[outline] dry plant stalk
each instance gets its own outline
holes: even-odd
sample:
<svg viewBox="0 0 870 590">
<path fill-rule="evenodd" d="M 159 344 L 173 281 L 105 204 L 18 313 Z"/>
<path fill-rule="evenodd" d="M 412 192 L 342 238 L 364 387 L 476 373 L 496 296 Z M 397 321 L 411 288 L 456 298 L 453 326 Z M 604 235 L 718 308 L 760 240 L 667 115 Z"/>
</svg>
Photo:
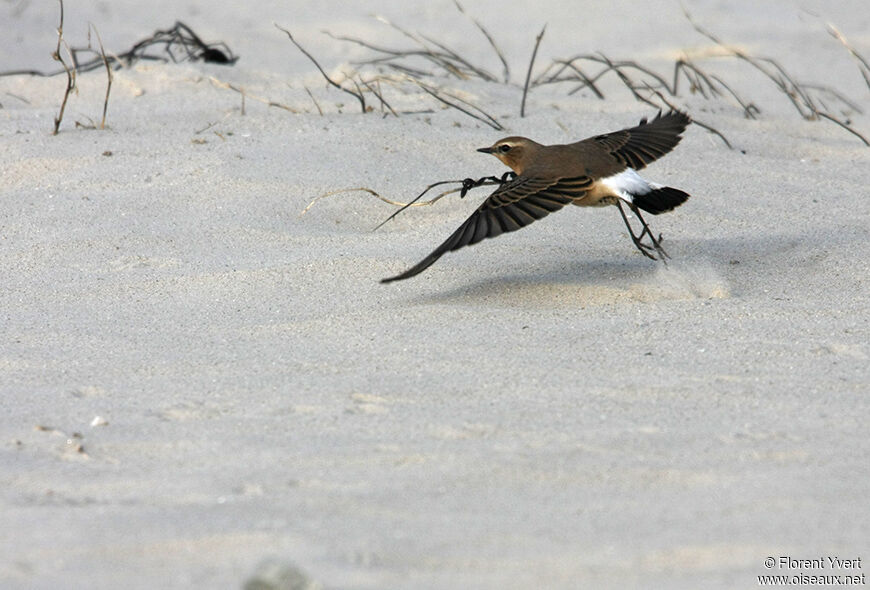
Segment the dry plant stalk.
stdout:
<svg viewBox="0 0 870 590">
<path fill-rule="evenodd" d="M 314 57 L 299 44 L 288 30 L 283 28 L 276 23 L 273 25 L 286 34 L 290 40 L 316 67 L 327 82 L 332 86 L 355 97 L 360 103 L 362 112 L 367 113 L 367 106 L 362 92 L 358 85 L 356 85 L 356 90 L 351 90 L 336 82 L 329 77 Z"/>
<path fill-rule="evenodd" d="M 496 184 L 502 185 L 516 178 L 516 174 L 511 171 L 505 173 L 500 177 L 490 176 L 477 179 L 470 178 L 466 178 L 462 180 L 456 180 L 438 181 L 427 186 L 419 195 L 409 202 L 403 205 L 396 211 L 373 229 L 377 230 L 406 209 L 417 204 L 418 201 L 429 191 L 433 188 L 440 185 L 456 183 L 461 183 L 461 187 L 441 193 L 434 198 L 424 204 L 432 204 L 443 196 L 459 192 L 460 198 L 464 198 L 469 191 L 477 187 Z"/>
<path fill-rule="evenodd" d="M 471 21 L 481 32 L 485 37 L 501 62 L 503 67 L 503 82 L 507 84 L 510 80 L 510 69 L 507 61 L 503 53 L 488 30 L 476 19 L 468 15 L 465 11 L 464 7 L 456 0 L 454 0 L 454 3 L 459 12 L 468 17 Z"/>
<path fill-rule="evenodd" d="M 521 118 L 525 116 L 525 107 L 529 86 L 532 71 L 539 47 L 546 30 L 546 24 L 536 38 L 534 47 L 531 56 L 525 80 L 522 96 L 520 114 Z"/>
<path fill-rule="evenodd" d="M 457 192 L 459 189 L 443 193 L 428 201 L 413 203 L 405 203 L 392 200 L 381 195 L 372 189 L 365 187 L 356 187 L 352 188 L 339 189 L 322 194 L 313 199 L 303 210 L 298 217 L 301 217 L 304 215 L 319 201 L 325 198 L 339 194 L 354 192 L 365 192 L 374 196 L 384 202 L 388 204 L 400 207 L 417 206 L 424 206 L 432 204 L 442 197 L 451 192 Z"/>
<path fill-rule="evenodd" d="M 351 42 L 383 54 L 386 56 L 367 63 L 386 63 L 394 59 L 400 59 L 415 56 L 421 57 L 445 70 L 448 74 L 460 79 L 466 79 L 477 77 L 483 80 L 492 82 L 497 81 L 495 77 L 484 69 L 475 65 L 444 44 L 434 40 L 424 35 L 417 36 L 382 16 L 376 16 L 377 20 L 393 28 L 420 46 L 421 50 L 392 50 L 377 46 L 359 39 L 347 37 L 333 37 L 340 40 Z"/>
<path fill-rule="evenodd" d="M 428 94 L 432 96 L 439 101 L 448 106 L 454 108 L 467 115 L 490 126 L 496 130 L 503 131 L 504 127 L 493 117 L 475 105 L 455 95 L 436 89 L 416 78 L 408 76 L 408 79 L 414 83 Z M 482 117 L 459 105 L 446 99 L 442 94 L 462 103 L 475 110 L 480 113 Z"/>
<path fill-rule="evenodd" d="M 315 106 L 320 116 L 323 116 L 324 114 L 319 104 L 314 96 L 308 88 L 307 86 L 303 86 L 306 92 L 311 99 Z"/>
<path fill-rule="evenodd" d="M 64 7 L 63 0 L 59 0 L 60 10 L 60 21 L 57 30 L 57 44 L 55 52 L 52 54 L 52 58 L 61 64 L 67 76 L 67 82 L 62 101 L 58 114 L 54 119 L 54 124 L 53 135 L 57 135 L 61 124 L 69 95 L 75 87 L 76 77 L 76 70 L 70 68 L 63 58 L 61 52 L 61 44 L 67 50 L 67 54 L 72 62 L 72 55 L 70 50 L 63 37 Z"/>
<path fill-rule="evenodd" d="M 844 35 L 832 24 L 828 23 L 828 27 L 829 33 L 839 41 L 858 62 L 858 66 L 868 88 L 870 90 L 870 65 L 864 57 L 860 55 L 848 41 Z"/>
<path fill-rule="evenodd" d="M 817 111 L 817 116 L 830 121 L 836 124 L 855 136 L 865 144 L 863 145 L 870 147 L 870 141 L 860 133 L 854 129 L 847 123 L 825 112 Z"/>
<path fill-rule="evenodd" d="M 514 172 L 507 172 L 499 178 L 493 176 L 476 179 L 468 178 L 461 180 L 448 180 L 435 182 L 427 186 L 417 197 L 406 203 L 395 201 L 384 197 L 372 189 L 365 187 L 359 187 L 335 190 L 320 195 L 314 199 L 304 208 L 299 217 L 305 215 L 318 201 L 331 196 L 351 192 L 365 192 L 377 198 L 386 203 L 400 208 L 373 229 L 378 229 L 409 207 L 430 206 L 445 196 L 459 192 L 460 198 L 464 198 L 469 191 L 480 186 L 501 185 L 515 177 Z M 423 196 L 432 189 L 445 184 L 461 184 L 462 186 L 440 193 L 428 201 L 419 201 Z"/>
<path fill-rule="evenodd" d="M 97 38 L 100 48 L 100 53 L 107 72 L 107 84 L 103 107 L 102 117 L 100 125 L 100 129 L 105 129 L 107 114 L 107 109 L 113 78 L 113 74 L 98 31 L 93 24 L 89 24 L 89 36 L 91 27 L 92 28 Z"/>
<path fill-rule="evenodd" d="M 363 84 L 370 92 L 376 96 L 380 102 L 381 106 L 381 111 L 385 117 L 388 113 L 383 112 L 385 107 L 389 110 L 390 113 L 396 117 L 400 116 L 384 98 L 380 90 L 380 79 L 374 79 L 375 85 L 374 87 L 371 83 L 361 79 Z"/>
</svg>

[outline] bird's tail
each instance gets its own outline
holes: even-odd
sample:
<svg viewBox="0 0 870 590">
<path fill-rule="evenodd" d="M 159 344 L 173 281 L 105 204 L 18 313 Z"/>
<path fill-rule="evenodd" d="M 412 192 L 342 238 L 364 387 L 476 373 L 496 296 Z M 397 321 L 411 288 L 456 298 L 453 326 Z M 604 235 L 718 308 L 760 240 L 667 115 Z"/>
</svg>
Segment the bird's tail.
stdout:
<svg viewBox="0 0 870 590">
<path fill-rule="evenodd" d="M 670 211 L 677 207 L 686 201 L 690 195 L 685 192 L 675 188 L 669 187 L 660 187 L 641 195 L 633 195 L 633 204 L 643 210 L 654 215 Z"/>
</svg>

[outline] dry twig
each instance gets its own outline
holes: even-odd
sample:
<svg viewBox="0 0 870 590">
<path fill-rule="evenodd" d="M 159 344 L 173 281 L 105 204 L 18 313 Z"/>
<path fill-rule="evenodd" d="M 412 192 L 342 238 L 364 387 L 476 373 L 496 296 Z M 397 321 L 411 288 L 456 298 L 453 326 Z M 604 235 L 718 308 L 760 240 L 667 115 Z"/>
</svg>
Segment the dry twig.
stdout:
<svg viewBox="0 0 870 590">
<path fill-rule="evenodd" d="M 88 72 L 102 67 L 107 60 L 115 70 L 129 66 L 138 61 L 177 62 L 187 60 L 229 65 L 233 65 L 238 59 L 223 42 L 206 44 L 183 22 L 177 21 L 172 28 L 165 30 L 158 30 L 150 37 L 137 42 L 131 49 L 122 53 L 97 53 L 90 43 L 86 48 L 67 47 L 75 72 Z M 36 70 L 13 70 L 0 72 L 0 76 L 27 75 L 50 77 L 65 73 L 66 68 L 51 72 L 44 72 Z M 155 55 L 148 52 L 152 47 L 162 47 L 165 55 Z M 82 59 L 82 55 L 92 55 L 87 59 Z"/>
<path fill-rule="evenodd" d="M 503 67 L 503 82 L 508 83 L 510 79 L 510 68 L 504 55 L 494 40 L 494 39 L 478 20 L 468 15 L 465 11 L 464 7 L 456 0 L 453 1 L 460 13 L 461 13 L 469 18 L 472 22 L 481 32 L 485 37 L 501 62 Z"/>
<path fill-rule="evenodd" d="M 458 180 L 456 181 L 443 181 L 429 186 L 423 193 L 413 200 L 407 203 L 392 200 L 384 197 L 372 189 L 365 187 L 358 187 L 334 190 L 320 195 L 314 199 L 304 208 L 299 217 L 304 215 L 319 201 L 325 198 L 339 194 L 354 192 L 365 192 L 374 196 L 384 202 L 402 208 L 377 227 L 379 227 L 391 219 L 398 213 L 408 207 L 417 206 L 427 206 L 433 204 L 446 195 L 461 191 L 461 187 L 444 192 L 427 201 L 417 202 L 418 199 L 429 190 L 435 186 L 450 183 L 462 183 Z"/>
<path fill-rule="evenodd" d="M 525 107 L 529 86 L 532 71 L 538 50 L 546 29 L 546 24 L 537 36 L 529 64 L 525 80 L 521 104 L 520 116 L 525 117 Z"/>
<path fill-rule="evenodd" d="M 67 83 L 58 115 L 54 119 L 53 135 L 57 135 L 61 124 L 69 95 L 75 87 L 76 75 L 76 70 L 70 67 L 64 60 L 61 53 L 61 44 L 65 47 L 70 60 L 74 59 L 71 52 L 63 37 L 64 7 L 63 0 L 59 0 L 60 10 L 60 21 L 57 30 L 57 44 L 55 52 L 52 54 L 52 58 L 59 62 L 62 66 L 67 76 Z"/>
<path fill-rule="evenodd" d="M 509 181 L 515 177 L 515 173 L 509 172 L 499 177 L 490 176 L 478 179 L 467 178 L 460 180 L 448 180 L 435 182 L 426 187 L 418 196 L 406 203 L 395 201 L 384 197 L 372 189 L 365 187 L 359 187 L 335 190 L 320 195 L 310 202 L 298 216 L 304 216 L 318 201 L 331 196 L 351 192 L 365 192 L 374 196 L 384 202 L 400 208 L 373 229 L 377 230 L 407 208 L 432 205 L 445 196 L 459 192 L 460 198 L 464 198 L 469 191 L 480 186 L 501 185 Z M 418 201 L 433 188 L 446 184 L 460 184 L 461 186 L 441 193 L 426 201 Z"/>
<path fill-rule="evenodd" d="M 432 204 L 444 196 L 458 192 L 460 193 L 460 198 L 464 198 L 469 191 L 480 186 L 494 185 L 503 185 L 517 176 L 512 172 L 507 172 L 499 178 L 494 176 L 484 177 L 476 180 L 472 178 L 466 178 L 462 180 L 455 180 L 439 181 L 431 184 L 424 189 L 419 195 L 409 202 L 403 205 L 396 211 L 373 229 L 378 229 L 409 207 L 417 205 Z M 462 186 L 439 194 L 434 198 L 429 201 L 421 203 L 417 203 L 428 191 L 437 186 L 459 182 Z"/>
<path fill-rule="evenodd" d="M 290 32 L 275 23 L 274 26 L 286 34 L 291 41 L 316 67 L 327 82 L 332 86 L 354 97 L 360 102 L 361 108 L 363 113 L 367 112 L 367 106 L 362 92 L 357 85 L 356 91 L 347 88 L 331 79 L 312 55 L 307 51 L 295 40 Z"/>
<path fill-rule="evenodd" d="M 362 81 L 366 88 L 377 97 L 381 105 L 382 113 L 385 106 L 388 109 L 390 113 L 397 117 L 400 116 L 384 98 L 380 90 L 380 79 L 376 78 L 374 81 L 377 87 L 373 86 L 370 82 L 363 80 Z M 388 113 L 384 113 L 385 117 Z"/>
<path fill-rule="evenodd" d="M 865 146 L 870 146 L 870 141 L 846 123 L 828 114 L 828 113 L 819 111 L 817 114 L 820 117 L 830 121 L 836 124 L 857 137 L 863 142 Z"/>
<path fill-rule="evenodd" d="M 868 88 L 870 90 L 870 65 L 864 57 L 859 54 L 846 38 L 834 25 L 829 23 L 828 28 L 829 33 L 839 41 L 858 62 L 858 66 Z"/>
<path fill-rule="evenodd" d="M 315 106 L 320 116 L 323 116 L 324 114 L 319 104 L 314 96 L 308 88 L 307 86 L 303 86 L 306 92 L 311 99 Z"/>
<path fill-rule="evenodd" d="M 439 91 L 417 79 L 408 77 L 409 79 L 419 86 L 425 92 L 444 104 L 457 110 L 500 131 L 504 130 L 504 127 L 493 117 L 475 105 L 459 97 L 443 91 Z M 446 99 L 442 94 L 447 96 L 466 105 L 480 113 L 483 117 L 479 116 L 467 109 L 457 104 Z"/>
<path fill-rule="evenodd" d="M 113 78 L 113 74 L 98 31 L 93 24 L 89 24 L 89 35 L 90 33 L 90 28 L 92 28 L 97 38 L 100 48 L 100 52 L 107 74 L 107 84 L 103 107 L 100 129 L 105 129 L 107 114 L 107 109 Z"/>
</svg>

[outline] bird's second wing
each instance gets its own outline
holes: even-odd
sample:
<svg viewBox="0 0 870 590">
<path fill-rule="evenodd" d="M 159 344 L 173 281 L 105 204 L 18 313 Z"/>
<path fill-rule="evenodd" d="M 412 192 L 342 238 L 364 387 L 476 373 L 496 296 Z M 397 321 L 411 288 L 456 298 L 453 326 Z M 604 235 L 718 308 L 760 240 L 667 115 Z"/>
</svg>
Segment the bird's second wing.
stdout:
<svg viewBox="0 0 870 590">
<path fill-rule="evenodd" d="M 443 243 L 418 264 L 405 272 L 381 281 L 385 283 L 412 277 L 426 269 L 447 252 L 474 244 L 486 238 L 495 237 L 504 233 L 517 230 L 561 208 L 572 201 L 583 197 L 592 184 L 592 180 L 586 176 L 571 178 L 555 179 L 546 179 L 520 176 L 495 190 L 473 214 Z"/>
<path fill-rule="evenodd" d="M 596 144 L 606 150 L 614 157 L 626 166 L 636 170 L 640 170 L 655 160 L 671 151 L 682 140 L 680 135 L 691 121 L 689 116 L 679 111 L 672 111 L 663 116 L 659 113 L 650 123 L 645 118 L 635 127 L 593 137 L 583 141 Z"/>
</svg>

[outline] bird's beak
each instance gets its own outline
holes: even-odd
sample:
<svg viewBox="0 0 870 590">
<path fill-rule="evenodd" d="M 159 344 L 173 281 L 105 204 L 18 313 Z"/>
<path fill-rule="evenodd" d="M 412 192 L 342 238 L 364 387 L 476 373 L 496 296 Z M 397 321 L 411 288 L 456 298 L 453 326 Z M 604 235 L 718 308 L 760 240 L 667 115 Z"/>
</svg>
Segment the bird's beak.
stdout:
<svg viewBox="0 0 870 590">
<path fill-rule="evenodd" d="M 477 151 L 483 153 L 492 154 L 493 152 L 493 148 L 491 147 L 486 147 L 484 148 L 480 148 L 475 151 Z"/>
</svg>

